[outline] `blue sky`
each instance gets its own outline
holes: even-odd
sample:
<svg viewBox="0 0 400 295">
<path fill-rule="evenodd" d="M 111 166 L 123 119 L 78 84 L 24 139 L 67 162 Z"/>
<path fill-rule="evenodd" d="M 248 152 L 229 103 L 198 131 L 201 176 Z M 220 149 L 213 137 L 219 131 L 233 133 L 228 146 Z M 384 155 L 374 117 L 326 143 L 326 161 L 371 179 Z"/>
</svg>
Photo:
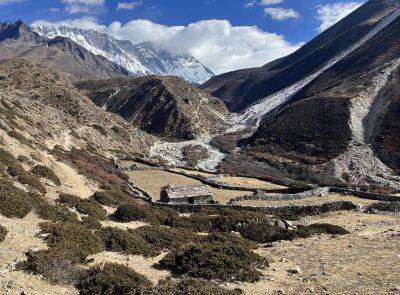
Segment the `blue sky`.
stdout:
<svg viewBox="0 0 400 295">
<path fill-rule="evenodd" d="M 218 73 L 238 68 L 259 66 L 271 60 L 296 50 L 302 42 L 307 42 L 321 31 L 362 4 L 366 0 L 132 0 L 0 0 L 0 21 L 14 21 L 21 18 L 29 24 L 39 20 L 54 24 L 63 24 L 85 28 L 92 28 L 109 33 L 120 39 L 128 39 L 135 43 L 146 41 L 158 42 L 167 49 L 193 54 L 205 64 Z M 223 60 L 224 55 L 229 55 L 230 59 Z M 220 20 L 205 23 L 204 20 Z M 136 22 L 140 19 L 151 22 Z M 225 37 L 218 40 L 219 34 Z M 177 43 L 182 43 L 180 48 Z"/>
</svg>

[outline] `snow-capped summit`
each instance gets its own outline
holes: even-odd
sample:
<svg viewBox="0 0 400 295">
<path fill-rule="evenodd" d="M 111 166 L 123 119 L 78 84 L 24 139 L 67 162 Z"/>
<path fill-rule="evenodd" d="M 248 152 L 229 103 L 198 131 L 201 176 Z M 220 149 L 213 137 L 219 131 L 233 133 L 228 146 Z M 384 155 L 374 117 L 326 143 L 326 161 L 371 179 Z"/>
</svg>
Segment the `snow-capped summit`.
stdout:
<svg viewBox="0 0 400 295">
<path fill-rule="evenodd" d="M 35 24 L 31 27 L 39 34 L 51 38 L 59 36 L 66 37 L 77 43 L 96 55 L 100 55 L 119 65 L 121 65 L 134 74 L 139 76 L 154 74 L 165 76 L 172 75 L 180 77 L 192 83 L 201 84 L 215 75 L 212 71 L 198 61 L 195 57 L 187 55 L 175 55 L 148 42 L 135 45 L 128 41 L 119 40 L 107 34 L 92 30 L 87 30 L 63 26 L 43 25 L 37 25 Z"/>
</svg>

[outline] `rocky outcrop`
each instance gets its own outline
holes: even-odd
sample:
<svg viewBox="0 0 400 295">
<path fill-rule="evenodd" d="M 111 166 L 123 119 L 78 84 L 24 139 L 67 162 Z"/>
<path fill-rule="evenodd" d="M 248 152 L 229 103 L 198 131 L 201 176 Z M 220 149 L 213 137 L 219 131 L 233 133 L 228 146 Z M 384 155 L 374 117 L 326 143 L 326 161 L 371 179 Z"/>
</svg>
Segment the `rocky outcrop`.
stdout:
<svg viewBox="0 0 400 295">
<path fill-rule="evenodd" d="M 227 126 L 226 117 L 228 113 L 223 102 L 186 82 L 176 77 L 168 77 L 151 76 L 132 79 L 116 79 L 80 82 L 76 86 L 85 93 L 99 106 L 106 110 L 120 115 L 127 121 L 148 132 L 166 137 L 184 139 L 192 139 L 205 137 L 225 130 Z"/>
</svg>

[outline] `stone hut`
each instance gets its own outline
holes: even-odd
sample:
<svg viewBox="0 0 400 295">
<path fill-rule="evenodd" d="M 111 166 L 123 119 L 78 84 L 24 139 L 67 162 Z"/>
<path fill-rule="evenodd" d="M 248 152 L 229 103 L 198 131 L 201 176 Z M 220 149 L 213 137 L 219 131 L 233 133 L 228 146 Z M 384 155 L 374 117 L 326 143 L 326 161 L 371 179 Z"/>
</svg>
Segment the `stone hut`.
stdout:
<svg viewBox="0 0 400 295">
<path fill-rule="evenodd" d="M 213 202 L 213 198 L 212 193 L 209 186 L 203 185 L 193 186 L 178 187 L 168 186 L 163 188 L 160 195 L 160 200 L 161 202 L 177 204 L 208 204 Z"/>
</svg>

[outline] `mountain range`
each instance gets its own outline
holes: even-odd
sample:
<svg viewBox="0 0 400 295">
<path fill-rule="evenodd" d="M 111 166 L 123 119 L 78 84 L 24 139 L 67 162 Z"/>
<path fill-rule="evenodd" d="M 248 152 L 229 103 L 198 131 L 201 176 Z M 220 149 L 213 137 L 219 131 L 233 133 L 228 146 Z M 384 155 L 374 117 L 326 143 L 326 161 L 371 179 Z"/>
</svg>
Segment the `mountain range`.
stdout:
<svg viewBox="0 0 400 295">
<path fill-rule="evenodd" d="M 102 56 L 115 63 L 125 68 L 136 76 L 152 75 L 154 74 L 164 76 L 172 75 L 177 76 L 192 83 L 199 84 L 203 83 L 213 77 L 214 73 L 192 56 L 173 54 L 148 42 L 146 42 L 135 45 L 129 41 L 123 40 L 118 40 L 107 34 L 91 30 L 72 28 L 64 26 L 38 25 L 33 24 L 32 27 L 34 31 L 43 36 L 50 38 L 54 38 L 60 36 L 68 38 L 94 54 Z"/>
</svg>

